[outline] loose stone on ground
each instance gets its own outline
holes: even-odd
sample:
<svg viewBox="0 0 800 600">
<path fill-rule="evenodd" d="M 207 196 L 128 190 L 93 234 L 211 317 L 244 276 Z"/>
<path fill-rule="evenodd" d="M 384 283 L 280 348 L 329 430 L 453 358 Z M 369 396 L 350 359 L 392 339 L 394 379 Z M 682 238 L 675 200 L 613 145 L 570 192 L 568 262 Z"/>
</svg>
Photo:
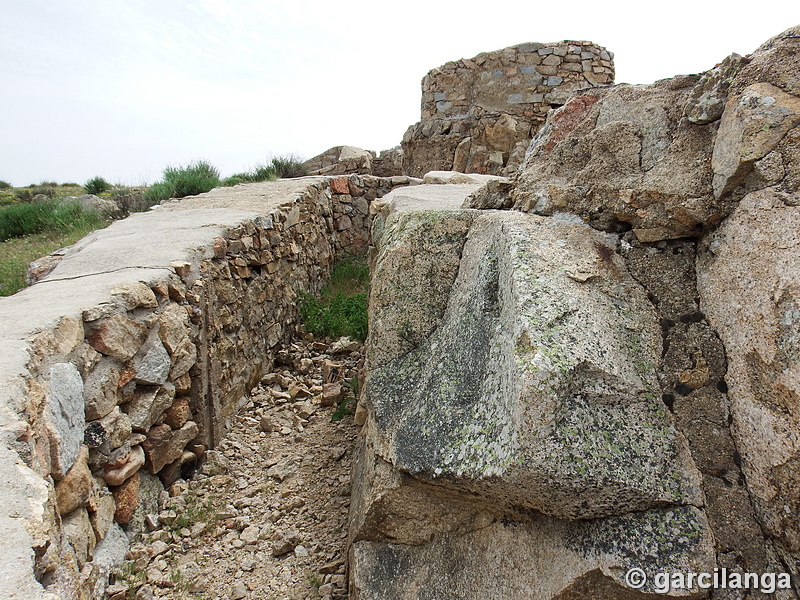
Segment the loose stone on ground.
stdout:
<svg viewBox="0 0 800 600">
<path fill-rule="evenodd" d="M 159 514 L 148 515 L 150 533 L 131 547 L 126 564 L 105 597 L 111 600 L 156 598 L 233 600 L 267 598 L 291 599 L 347 598 L 345 562 L 348 511 L 350 503 L 350 465 L 357 429 L 349 412 L 341 421 L 330 421 L 334 408 L 323 399 L 323 384 L 342 386 L 344 396 L 352 393 L 343 383 L 358 375 L 361 362 L 361 346 L 348 345 L 350 352 L 334 354 L 326 344 L 296 341 L 282 358 L 282 368 L 266 375 L 233 421 L 228 434 L 214 451 L 209 451 L 201 471 L 190 481 L 178 480 L 161 499 Z M 304 388 L 310 392 L 292 397 L 288 389 Z"/>
</svg>

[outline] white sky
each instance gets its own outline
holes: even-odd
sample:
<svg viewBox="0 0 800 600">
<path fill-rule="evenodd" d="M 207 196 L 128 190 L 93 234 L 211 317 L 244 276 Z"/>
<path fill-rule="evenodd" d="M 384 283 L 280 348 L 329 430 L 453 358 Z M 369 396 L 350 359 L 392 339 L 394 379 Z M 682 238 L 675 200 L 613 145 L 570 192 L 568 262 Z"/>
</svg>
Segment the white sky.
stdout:
<svg viewBox="0 0 800 600">
<path fill-rule="evenodd" d="M 49 180 L 83 182 L 97 174 L 117 183 L 136 185 L 159 180 L 162 168 L 204 158 L 218 166 L 224 175 L 249 169 L 272 154 L 295 153 L 307 158 L 342 143 L 380 151 L 398 145 L 406 128 L 419 119 L 420 81 L 427 71 L 446 62 L 524 42 L 555 42 L 564 39 L 591 40 L 614 52 L 618 82 L 645 83 L 683 73 L 698 73 L 712 67 L 731 52 L 750 53 L 769 38 L 800 22 L 800 4 L 795 0 L 771 0 L 762 6 L 737 0 L 722 2 L 676 0 L 668 2 L 556 1 L 439 2 L 412 0 L 397 2 L 273 0 L 0 0 L 0 179 L 18 186 Z"/>
</svg>

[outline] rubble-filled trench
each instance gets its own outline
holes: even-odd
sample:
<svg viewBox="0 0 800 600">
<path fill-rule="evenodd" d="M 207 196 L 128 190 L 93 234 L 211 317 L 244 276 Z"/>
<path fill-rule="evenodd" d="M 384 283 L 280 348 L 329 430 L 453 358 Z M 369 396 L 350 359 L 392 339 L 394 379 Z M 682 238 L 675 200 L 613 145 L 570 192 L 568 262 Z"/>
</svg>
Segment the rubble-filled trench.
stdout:
<svg viewBox="0 0 800 600">
<path fill-rule="evenodd" d="M 262 598 L 287 599 L 347 599 L 346 547 L 352 453 L 358 428 L 353 424 L 353 389 L 347 386 L 357 379 L 362 365 L 361 344 L 347 339 L 336 343 L 298 339 L 279 352 L 276 365 L 247 397 L 218 446 L 207 454 L 201 471 L 173 484 L 168 491 L 162 493 L 145 517 L 144 532 L 131 547 L 126 562 L 114 572 L 105 596 L 110 600 L 162 598 L 187 599 L 197 598 L 222 599 Z"/>
</svg>

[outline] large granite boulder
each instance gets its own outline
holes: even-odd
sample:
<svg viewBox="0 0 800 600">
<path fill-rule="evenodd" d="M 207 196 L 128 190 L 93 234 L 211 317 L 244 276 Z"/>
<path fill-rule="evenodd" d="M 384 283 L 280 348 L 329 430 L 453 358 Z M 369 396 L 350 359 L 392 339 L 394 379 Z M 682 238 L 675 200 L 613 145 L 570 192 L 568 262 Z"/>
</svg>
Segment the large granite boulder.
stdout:
<svg viewBox="0 0 800 600">
<path fill-rule="evenodd" d="M 546 124 L 532 141 L 520 173 L 517 189 L 512 194 L 515 209 L 545 215 L 561 211 L 577 214 L 597 229 L 613 232 L 633 230 L 639 240 L 649 242 L 695 235 L 719 222 L 731 208 L 713 197 L 710 156 L 716 126 L 692 124 L 684 115 L 684 108 L 699 79 L 695 75 L 659 81 L 653 85 L 621 86 L 587 91 L 573 97 L 562 107 L 550 115 Z"/>
<path fill-rule="evenodd" d="M 595 598 L 639 597 L 625 588 L 624 575 L 634 565 L 654 570 L 713 569 L 715 558 L 712 537 L 704 512 L 699 473 L 662 400 L 656 372 L 661 359 L 661 333 L 654 309 L 615 251 L 615 240 L 568 215 L 547 218 L 507 211 L 407 210 L 390 212 L 378 234 L 370 307 L 371 331 L 368 341 L 368 378 L 361 409 L 368 413 L 355 467 L 351 528 L 352 592 L 356 598 L 554 598 L 592 583 Z M 436 194 L 435 186 L 418 186 L 414 192 Z"/>
<path fill-rule="evenodd" d="M 800 339 L 800 266 L 797 253 L 800 241 L 800 197 L 796 194 L 788 198 L 776 188 L 769 188 L 746 196 L 728 220 L 706 242 L 698 262 L 698 283 L 703 309 L 725 345 L 728 362 L 727 382 L 734 436 L 751 497 L 762 526 L 770 536 L 779 542 L 776 546 L 796 573 L 800 559 Z"/>
<path fill-rule="evenodd" d="M 795 58 L 800 50 L 800 30 L 797 26 L 773 38 L 745 58 L 733 54 L 702 76 L 680 76 L 647 85 L 624 85 L 588 90 L 573 95 L 565 105 L 549 114 L 546 122 L 530 143 L 512 198 L 515 209 L 547 216 L 561 210 L 577 214 L 597 229 L 613 232 L 633 231 L 639 241 L 648 242 L 699 236 L 715 229 L 747 193 L 779 184 L 785 193 L 800 190 L 800 79 Z"/>
<path fill-rule="evenodd" d="M 462 240 L 456 280 L 434 270 L 404 265 L 392 256 L 395 248 L 404 253 L 406 235 L 435 246 L 427 234 L 438 220 L 456 221 L 461 211 L 450 214 L 416 212 L 417 221 L 432 227 L 414 227 L 408 218 L 389 219 L 384 235 L 392 238 L 379 255 L 374 278 L 384 286 L 425 290 L 417 301 L 372 308 L 374 331 L 369 343 L 379 355 L 371 360 L 367 390 L 374 413 L 376 453 L 399 470 L 424 480 L 474 492 L 515 507 L 533 509 L 562 518 L 595 518 L 668 504 L 700 501 L 679 437 L 669 423 L 655 374 L 661 351 L 661 333 L 651 304 L 602 235 L 584 225 L 510 212 L 485 212 L 476 217 L 468 231 L 450 227 L 451 244 L 444 253 L 454 256 Z M 428 294 L 447 305 L 433 332 L 415 332 L 412 324 L 432 322 L 419 316 Z M 409 342 L 424 339 L 408 351 L 395 341 L 399 337 Z"/>
</svg>

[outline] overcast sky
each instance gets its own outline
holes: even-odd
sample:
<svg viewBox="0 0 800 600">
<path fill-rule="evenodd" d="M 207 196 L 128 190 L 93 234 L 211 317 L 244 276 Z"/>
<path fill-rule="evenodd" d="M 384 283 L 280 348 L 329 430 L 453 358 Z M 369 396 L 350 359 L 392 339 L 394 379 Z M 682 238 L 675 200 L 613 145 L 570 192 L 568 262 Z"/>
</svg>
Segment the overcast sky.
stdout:
<svg viewBox="0 0 800 600">
<path fill-rule="evenodd" d="M 49 180 L 83 182 L 97 174 L 113 182 L 138 185 L 159 180 L 162 168 L 204 158 L 218 166 L 224 175 L 249 169 L 272 154 L 296 153 L 308 158 L 334 145 L 349 144 L 379 151 L 399 144 L 405 129 L 419 119 L 420 81 L 427 71 L 445 62 L 528 41 L 592 40 L 614 52 L 618 83 L 650 83 L 663 77 L 706 71 L 732 52 L 748 54 L 769 38 L 800 22 L 798 0 L 771 0 L 763 5 L 738 1 L 602 2 L 563 1 L 443 2 L 408 0 L 397 2 L 198 0 L 0 0 L 0 178 L 17 186 Z"/>
</svg>

